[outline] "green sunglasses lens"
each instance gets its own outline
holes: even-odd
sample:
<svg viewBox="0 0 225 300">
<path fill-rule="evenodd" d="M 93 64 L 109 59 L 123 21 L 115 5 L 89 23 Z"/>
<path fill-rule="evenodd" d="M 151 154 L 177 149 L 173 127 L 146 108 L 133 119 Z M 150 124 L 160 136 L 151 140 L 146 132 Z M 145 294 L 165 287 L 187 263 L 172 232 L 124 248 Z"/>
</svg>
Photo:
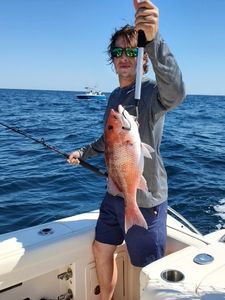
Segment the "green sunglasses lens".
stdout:
<svg viewBox="0 0 225 300">
<path fill-rule="evenodd" d="M 126 56 L 131 57 L 137 57 L 138 53 L 138 48 L 126 48 L 125 50 Z"/>
<path fill-rule="evenodd" d="M 121 57 L 123 52 L 123 49 L 121 48 L 113 48 L 111 52 L 113 58 L 114 57 Z"/>
<path fill-rule="evenodd" d="M 122 56 L 124 51 L 127 57 L 137 57 L 138 55 L 138 48 L 124 48 L 116 47 L 112 49 L 111 53 L 112 57 L 116 57 L 117 58 Z"/>
</svg>

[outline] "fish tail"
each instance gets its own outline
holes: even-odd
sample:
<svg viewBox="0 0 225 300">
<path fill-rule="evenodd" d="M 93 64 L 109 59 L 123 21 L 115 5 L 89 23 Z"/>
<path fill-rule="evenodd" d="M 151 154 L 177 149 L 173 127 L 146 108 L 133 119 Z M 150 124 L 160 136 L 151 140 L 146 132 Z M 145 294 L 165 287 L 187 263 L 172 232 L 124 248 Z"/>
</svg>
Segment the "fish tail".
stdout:
<svg viewBox="0 0 225 300">
<path fill-rule="evenodd" d="M 140 210 L 138 206 L 134 207 L 126 207 L 125 210 L 125 233 L 127 233 L 127 232 L 133 225 L 137 225 L 146 229 L 148 229 L 148 227 L 147 223 Z"/>
</svg>

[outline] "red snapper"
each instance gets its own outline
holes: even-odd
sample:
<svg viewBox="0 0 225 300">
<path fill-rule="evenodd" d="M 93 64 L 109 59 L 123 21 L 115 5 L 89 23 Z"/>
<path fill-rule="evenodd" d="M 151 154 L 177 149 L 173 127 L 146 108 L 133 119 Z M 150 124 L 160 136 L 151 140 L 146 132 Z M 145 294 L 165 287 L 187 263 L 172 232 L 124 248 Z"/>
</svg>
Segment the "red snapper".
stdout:
<svg viewBox="0 0 225 300">
<path fill-rule="evenodd" d="M 146 181 L 142 175 L 144 167 L 144 156 L 150 158 L 151 158 L 151 153 L 154 152 L 153 148 L 150 146 L 141 142 L 138 129 L 138 125 L 133 116 L 132 116 L 124 109 L 122 105 L 118 105 L 118 112 L 112 109 L 110 111 L 106 124 L 104 133 L 105 143 L 105 159 L 108 172 L 108 192 L 113 195 L 120 195 L 124 197 L 125 205 L 125 233 L 134 225 L 138 225 L 147 229 L 148 226 L 136 202 L 136 198 L 137 188 L 146 191 L 148 190 Z"/>
</svg>

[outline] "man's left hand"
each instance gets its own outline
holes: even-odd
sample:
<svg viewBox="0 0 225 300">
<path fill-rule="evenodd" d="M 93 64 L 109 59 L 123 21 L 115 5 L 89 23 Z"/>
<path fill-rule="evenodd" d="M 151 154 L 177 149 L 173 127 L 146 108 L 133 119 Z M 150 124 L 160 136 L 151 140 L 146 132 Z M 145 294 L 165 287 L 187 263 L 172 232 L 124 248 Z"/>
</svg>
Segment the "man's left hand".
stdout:
<svg viewBox="0 0 225 300">
<path fill-rule="evenodd" d="M 143 30 L 145 34 L 147 42 L 152 41 L 155 37 L 158 30 L 159 16 L 159 11 L 157 7 L 151 2 L 147 0 L 144 1 L 140 3 L 137 2 L 137 0 L 132 0 L 134 1 L 134 5 L 136 9 L 135 20 L 135 27 L 137 31 L 139 30 Z"/>
</svg>

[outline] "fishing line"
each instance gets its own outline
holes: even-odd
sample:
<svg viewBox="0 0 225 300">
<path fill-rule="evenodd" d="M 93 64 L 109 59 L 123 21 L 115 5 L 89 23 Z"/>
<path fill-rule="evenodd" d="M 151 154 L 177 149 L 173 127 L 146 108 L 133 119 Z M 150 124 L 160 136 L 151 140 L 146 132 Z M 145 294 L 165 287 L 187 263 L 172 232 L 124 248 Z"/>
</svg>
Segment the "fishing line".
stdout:
<svg viewBox="0 0 225 300">
<path fill-rule="evenodd" d="M 67 159 L 69 158 L 69 154 L 53 146 L 48 144 L 44 139 L 45 138 L 38 139 L 34 137 L 28 133 L 16 127 L 13 127 L 0 122 L 0 126 L 1 125 L 8 129 L 26 137 L 42 145 L 46 148 L 59 154 L 63 156 Z M 107 177 L 107 172 L 103 171 L 96 167 L 80 159 L 79 158 L 80 165 L 92 171 L 98 175 L 103 177 Z"/>
</svg>

